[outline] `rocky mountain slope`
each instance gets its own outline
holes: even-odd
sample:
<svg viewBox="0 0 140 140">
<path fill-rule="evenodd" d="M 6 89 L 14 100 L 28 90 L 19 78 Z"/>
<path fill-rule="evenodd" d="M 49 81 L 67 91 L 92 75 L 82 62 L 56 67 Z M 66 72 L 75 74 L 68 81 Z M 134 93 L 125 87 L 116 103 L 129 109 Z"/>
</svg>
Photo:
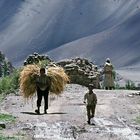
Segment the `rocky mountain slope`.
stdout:
<svg viewBox="0 0 140 140">
<path fill-rule="evenodd" d="M 50 55 L 57 60 L 78 56 L 82 56 L 90 59 L 96 61 L 97 64 L 103 64 L 105 57 L 110 57 L 114 63 L 116 67 L 133 66 L 140 66 L 139 59 L 140 43 L 139 39 L 140 31 L 139 25 L 140 21 L 140 7 L 139 9 L 140 1 L 138 0 L 89 0 L 88 1 L 82 0 L 67 0 L 69 1 L 63 0 L 14 0 L 10 1 L 6 0 L 0 0 L 0 50 L 4 52 L 9 59 L 16 65 L 21 64 L 25 57 L 33 52 L 46 53 Z"/>
</svg>

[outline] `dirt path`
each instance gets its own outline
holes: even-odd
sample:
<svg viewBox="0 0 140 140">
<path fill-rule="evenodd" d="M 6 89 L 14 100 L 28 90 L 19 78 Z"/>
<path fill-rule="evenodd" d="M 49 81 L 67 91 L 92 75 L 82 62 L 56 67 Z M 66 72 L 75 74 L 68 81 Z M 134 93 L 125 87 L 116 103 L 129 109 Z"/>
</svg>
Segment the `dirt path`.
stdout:
<svg viewBox="0 0 140 140">
<path fill-rule="evenodd" d="M 136 140 L 140 140 L 140 125 L 136 124 L 135 119 L 139 116 L 140 108 L 140 96 L 135 96 L 129 97 L 128 95 L 137 91 L 130 91 L 114 90 L 110 91 L 100 90 L 95 90 L 98 100 L 95 119 L 91 121 L 96 125 L 88 125 L 86 121 L 86 109 L 83 103 L 83 98 L 84 94 L 87 90 L 86 88 L 78 85 L 68 85 L 63 95 L 60 97 L 55 98 L 55 100 L 51 99 L 48 114 L 35 115 L 34 111 L 36 108 L 36 98 L 27 104 L 25 104 L 21 96 L 9 96 L 5 99 L 1 105 L 0 113 L 9 113 L 17 117 L 17 121 L 13 124 L 6 127 L 8 128 L 2 132 L 7 134 L 5 135 L 26 135 L 25 139 L 29 140 L 33 139 L 38 140 L 75 140 L 73 139 L 80 140 Z M 43 105 L 40 111 L 43 112 Z"/>
</svg>

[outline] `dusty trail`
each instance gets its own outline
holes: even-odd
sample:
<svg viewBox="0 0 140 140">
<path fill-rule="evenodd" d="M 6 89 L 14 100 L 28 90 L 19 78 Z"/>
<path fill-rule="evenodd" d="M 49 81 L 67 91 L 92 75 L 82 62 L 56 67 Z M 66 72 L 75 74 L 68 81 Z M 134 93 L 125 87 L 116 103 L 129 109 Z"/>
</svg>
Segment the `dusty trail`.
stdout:
<svg viewBox="0 0 140 140">
<path fill-rule="evenodd" d="M 17 117 L 17 121 L 13 124 L 6 127 L 8 128 L 2 133 L 6 133 L 6 135 L 24 134 L 26 139 L 30 140 L 31 139 L 40 140 L 44 139 L 45 140 L 75 140 L 73 139 L 80 140 L 136 140 L 140 140 L 140 125 L 136 124 L 134 120 L 139 116 L 140 108 L 140 96 L 133 96 L 131 97 L 127 96 L 131 93 L 137 92 L 139 91 L 130 91 L 114 90 L 110 91 L 100 90 L 95 90 L 98 98 L 98 102 L 96 111 L 96 115 L 93 121 L 96 125 L 88 125 L 86 121 L 86 109 L 83 103 L 83 98 L 84 94 L 87 90 L 86 88 L 78 85 L 68 85 L 64 93 L 61 97 L 58 97 L 53 100 L 51 99 L 48 114 L 35 115 L 34 111 L 36 108 L 36 98 L 27 104 L 25 104 L 21 96 L 16 96 L 12 95 L 7 97 L 3 102 L 1 106 L 0 112 L 9 113 Z M 43 105 L 40 111 L 43 112 Z"/>
</svg>

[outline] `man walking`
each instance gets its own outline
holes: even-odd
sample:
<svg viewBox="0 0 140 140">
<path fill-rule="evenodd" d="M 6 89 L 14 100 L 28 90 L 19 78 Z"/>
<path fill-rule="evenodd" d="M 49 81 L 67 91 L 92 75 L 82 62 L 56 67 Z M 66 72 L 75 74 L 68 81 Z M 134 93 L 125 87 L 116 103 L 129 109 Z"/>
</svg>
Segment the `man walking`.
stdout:
<svg viewBox="0 0 140 140">
<path fill-rule="evenodd" d="M 40 74 L 41 75 L 37 76 L 36 82 L 37 90 L 37 109 L 34 111 L 38 114 L 40 114 L 40 108 L 43 95 L 44 97 L 44 113 L 47 114 L 48 104 L 48 96 L 51 86 L 51 81 L 50 77 L 45 74 L 45 68 L 41 68 L 40 70 Z"/>
<path fill-rule="evenodd" d="M 90 123 L 90 119 L 94 117 L 95 113 L 95 110 L 97 102 L 97 97 L 95 93 L 93 91 L 93 85 L 91 84 L 89 84 L 88 89 L 89 89 L 88 94 L 87 92 L 84 96 L 84 103 L 86 103 L 87 115 L 88 119 L 87 123 L 88 122 L 89 125 Z"/>
</svg>

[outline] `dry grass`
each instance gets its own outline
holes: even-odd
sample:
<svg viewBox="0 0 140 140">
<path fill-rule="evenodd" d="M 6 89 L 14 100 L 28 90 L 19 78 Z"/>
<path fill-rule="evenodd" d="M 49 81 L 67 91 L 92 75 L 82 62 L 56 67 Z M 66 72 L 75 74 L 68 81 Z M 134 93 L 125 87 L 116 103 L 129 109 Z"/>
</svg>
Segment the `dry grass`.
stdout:
<svg viewBox="0 0 140 140">
<path fill-rule="evenodd" d="M 37 74 L 38 75 L 39 74 L 39 70 L 40 68 L 36 65 L 28 65 L 24 67 L 20 74 L 20 89 L 22 94 L 24 98 L 31 98 L 33 96 L 36 91 L 36 82 L 35 78 Z"/>
<path fill-rule="evenodd" d="M 36 76 L 40 74 L 39 73 L 40 67 L 36 65 L 28 65 L 24 67 L 20 74 L 20 89 L 23 96 L 23 97 L 28 99 L 32 97 L 33 97 L 34 93 L 35 95 L 36 89 Z M 50 92 L 57 95 L 61 94 L 64 89 L 65 86 L 69 80 L 69 79 L 63 68 L 59 67 L 52 67 L 48 68 L 47 74 L 51 79 L 51 87 Z"/>
<path fill-rule="evenodd" d="M 51 92 L 57 95 L 61 94 L 61 93 L 64 89 L 65 85 L 69 82 L 69 78 L 67 74 L 65 72 L 63 68 L 59 67 L 52 67 L 48 68 L 48 73 L 47 71 L 48 75 L 49 77 L 50 75 L 51 81 L 51 88 L 50 92 Z"/>
</svg>

